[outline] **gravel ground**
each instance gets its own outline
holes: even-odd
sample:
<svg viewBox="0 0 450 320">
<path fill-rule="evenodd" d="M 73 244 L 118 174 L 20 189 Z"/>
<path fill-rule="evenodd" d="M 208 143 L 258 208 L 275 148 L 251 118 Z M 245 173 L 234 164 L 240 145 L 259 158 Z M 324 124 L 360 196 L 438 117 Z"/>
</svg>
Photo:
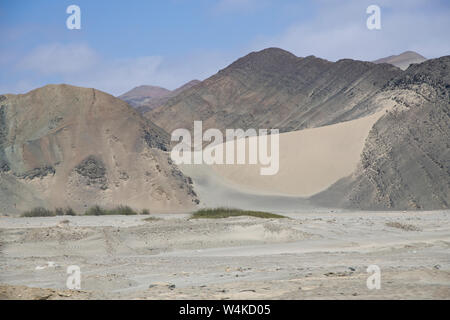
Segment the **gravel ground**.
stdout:
<svg viewBox="0 0 450 320">
<path fill-rule="evenodd" d="M 154 215 L 155 220 L 145 221 L 145 216 L 131 216 L 22 218 L 0 217 L 0 299 L 257 299 L 450 299 L 450 210 L 425 212 L 332 212 L 288 214 L 289 219 L 264 219 L 245 217 L 218 219 L 190 220 L 188 214 Z M 81 271 L 81 290 L 66 290 L 67 267 L 71 265 L 78 265 Z M 381 289 L 369 290 L 366 286 L 368 265 L 377 265 L 381 270 Z"/>
</svg>

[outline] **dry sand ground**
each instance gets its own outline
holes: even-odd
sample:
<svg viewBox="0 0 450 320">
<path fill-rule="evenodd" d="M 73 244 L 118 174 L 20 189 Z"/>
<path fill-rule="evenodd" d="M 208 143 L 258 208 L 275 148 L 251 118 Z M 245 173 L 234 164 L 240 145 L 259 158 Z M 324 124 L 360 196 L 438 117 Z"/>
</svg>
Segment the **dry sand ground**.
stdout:
<svg viewBox="0 0 450 320">
<path fill-rule="evenodd" d="M 387 111 L 383 110 L 372 115 L 355 120 L 340 123 L 316 128 L 302 130 L 279 134 L 279 171 L 273 175 L 260 175 L 260 168 L 265 166 L 248 164 L 242 165 L 215 165 L 211 166 L 213 172 L 220 177 L 234 188 L 248 192 L 277 195 L 308 197 L 324 190 L 340 179 L 349 176 L 355 171 L 360 160 L 362 151 L 368 134 L 374 123 Z M 257 144 L 257 137 L 251 137 L 245 139 L 246 151 L 246 163 L 248 163 L 248 146 L 252 143 Z M 213 148 L 220 148 L 226 150 L 222 144 Z"/>
<path fill-rule="evenodd" d="M 144 221 L 144 216 L 19 218 L 0 217 L 0 238 L 1 244 L 0 267 L 0 299 L 208 299 L 369 299 L 450 299 L 450 211 L 416 212 L 312 212 L 306 213 L 288 214 L 291 219 L 271 220 L 243 217 L 214 220 L 189 220 L 189 214 L 157 215 L 160 220 Z M 81 291 L 65 290 L 66 268 L 70 265 L 78 265 L 81 269 Z M 368 275 L 365 269 L 373 263 L 381 268 L 381 290 L 367 290 L 366 283 Z"/>
<path fill-rule="evenodd" d="M 212 207 L 222 206 L 256 210 L 286 212 L 312 211 L 316 206 L 307 198 L 326 189 L 340 179 L 349 176 L 355 171 L 360 160 L 366 138 L 373 125 L 389 108 L 387 108 L 372 115 L 355 120 L 340 123 L 321 127 L 279 134 L 279 152 L 280 160 L 278 173 L 274 175 L 260 175 L 261 164 L 230 165 L 184 164 L 179 166 L 180 170 L 187 176 L 191 177 L 193 181 L 193 187 L 203 206 Z M 248 152 L 250 141 L 257 137 L 245 138 L 246 158 L 248 163 Z M 222 150 L 226 156 L 225 143 L 212 147 Z"/>
</svg>

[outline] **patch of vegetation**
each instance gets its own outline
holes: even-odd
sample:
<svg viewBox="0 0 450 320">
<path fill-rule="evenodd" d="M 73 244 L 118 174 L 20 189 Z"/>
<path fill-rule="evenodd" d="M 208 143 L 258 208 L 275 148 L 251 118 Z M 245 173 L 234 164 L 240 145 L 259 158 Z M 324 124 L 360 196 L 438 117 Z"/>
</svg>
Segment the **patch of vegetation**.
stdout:
<svg viewBox="0 0 450 320">
<path fill-rule="evenodd" d="M 43 217 L 64 216 L 75 216 L 77 215 L 75 211 L 71 208 L 70 207 L 64 208 L 57 208 L 53 211 L 47 209 L 43 207 L 37 207 L 30 210 L 23 213 L 22 213 L 21 217 Z"/>
<path fill-rule="evenodd" d="M 106 209 L 101 207 L 97 205 L 90 208 L 85 212 L 85 215 L 93 216 L 110 215 L 137 215 L 138 213 L 131 208 L 127 206 L 119 206 L 115 208 L 111 209 Z"/>
<path fill-rule="evenodd" d="M 138 213 L 129 207 L 127 206 L 119 206 L 111 210 L 112 212 L 112 214 L 119 215 L 137 215 Z"/>
<path fill-rule="evenodd" d="M 150 222 L 161 220 L 160 218 L 154 217 L 149 217 L 144 219 L 143 220 L 143 221 Z"/>
<path fill-rule="evenodd" d="M 22 214 L 21 216 L 24 217 L 49 217 L 56 216 L 56 213 L 52 211 L 42 207 L 37 207 L 23 213 Z"/>
<path fill-rule="evenodd" d="M 88 209 L 85 213 L 85 215 L 93 216 L 110 215 L 150 215 L 150 211 L 148 209 L 144 209 L 139 213 L 128 206 L 121 205 L 111 209 L 106 209 L 97 205 Z M 77 214 L 73 209 L 69 207 L 65 208 L 57 208 L 53 211 L 47 209 L 43 207 L 38 207 L 31 210 L 25 212 L 20 216 L 25 217 L 42 217 L 65 216 L 76 216 Z M 158 218 L 148 217 L 149 221 L 152 219 L 156 220 Z"/>
<path fill-rule="evenodd" d="M 71 208 L 69 207 L 65 209 L 64 214 L 67 216 L 75 216 L 78 214 Z"/>
<path fill-rule="evenodd" d="M 265 212 L 257 211 L 252 211 L 244 210 L 229 208 L 209 208 L 205 209 L 201 209 L 192 214 L 192 219 L 218 219 L 232 217 L 243 216 L 247 216 L 261 218 L 270 219 L 274 218 L 278 219 L 283 218 L 288 218 L 281 215 Z"/>
<path fill-rule="evenodd" d="M 75 211 L 72 208 L 68 207 L 66 208 L 56 208 L 55 211 L 56 216 L 75 216 L 77 215 Z"/>
<path fill-rule="evenodd" d="M 384 225 L 391 227 L 401 229 L 407 231 L 421 231 L 421 229 L 415 226 L 410 224 L 406 224 L 398 222 L 388 222 Z"/>
</svg>

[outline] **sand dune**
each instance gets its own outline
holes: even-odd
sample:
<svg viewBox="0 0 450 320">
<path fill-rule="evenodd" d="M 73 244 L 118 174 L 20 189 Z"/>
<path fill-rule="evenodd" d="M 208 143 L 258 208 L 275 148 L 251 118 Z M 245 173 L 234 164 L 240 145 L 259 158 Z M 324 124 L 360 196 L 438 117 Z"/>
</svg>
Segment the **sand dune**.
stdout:
<svg viewBox="0 0 450 320">
<path fill-rule="evenodd" d="M 215 165 L 211 166 L 213 172 L 227 184 L 240 190 L 255 193 L 307 197 L 322 191 L 338 180 L 351 174 L 356 169 L 367 136 L 374 123 L 385 113 L 383 111 L 360 119 L 327 126 L 280 134 L 280 162 L 278 174 L 270 176 L 260 175 L 260 165 Z M 192 175 L 193 171 L 200 171 L 205 169 L 193 168 L 190 173 Z M 255 139 L 255 137 L 249 137 L 246 142 L 247 148 L 250 142 L 248 139 Z"/>
</svg>

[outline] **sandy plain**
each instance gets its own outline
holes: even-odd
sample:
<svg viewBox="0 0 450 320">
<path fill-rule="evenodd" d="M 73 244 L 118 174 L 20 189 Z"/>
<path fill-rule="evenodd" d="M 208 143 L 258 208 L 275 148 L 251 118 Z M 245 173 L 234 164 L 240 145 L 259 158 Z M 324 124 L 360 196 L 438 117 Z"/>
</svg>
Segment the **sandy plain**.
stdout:
<svg viewBox="0 0 450 320">
<path fill-rule="evenodd" d="M 410 212 L 372 212 L 313 210 L 299 213 L 286 213 L 287 219 L 265 219 L 245 217 L 195 220 L 190 218 L 190 214 L 152 214 L 153 219 L 145 222 L 146 216 L 124 216 L 90 217 L 86 216 L 33 218 L 0 217 L 0 299 L 423 299 L 450 299 L 450 211 Z M 68 265 L 78 265 L 81 271 L 81 290 L 66 289 L 67 269 Z M 381 289 L 369 290 L 366 286 L 368 265 L 378 265 L 381 270 Z"/>
</svg>

